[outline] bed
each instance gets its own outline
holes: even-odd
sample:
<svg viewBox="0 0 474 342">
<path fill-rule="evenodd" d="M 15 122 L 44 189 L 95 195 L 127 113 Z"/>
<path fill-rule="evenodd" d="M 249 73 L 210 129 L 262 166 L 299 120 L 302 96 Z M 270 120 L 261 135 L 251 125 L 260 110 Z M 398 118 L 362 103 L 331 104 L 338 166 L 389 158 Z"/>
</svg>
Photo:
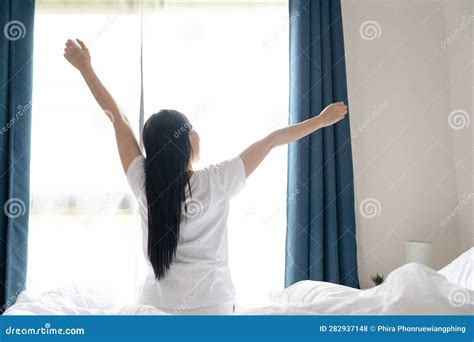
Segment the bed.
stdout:
<svg viewBox="0 0 474 342">
<path fill-rule="evenodd" d="M 272 293 L 271 298 L 273 304 L 265 307 L 239 309 L 235 314 L 244 315 L 413 315 L 472 315 L 474 311 L 474 286 L 473 271 L 474 248 L 471 248 L 445 267 L 438 271 L 417 263 L 408 263 L 391 272 L 383 284 L 366 290 L 361 290 L 325 282 L 315 281 L 301 281 L 281 291 Z M 117 305 L 101 300 L 101 296 L 93 291 L 74 287 L 54 290 L 40 294 L 34 294 L 26 290 L 19 295 L 15 304 L 7 309 L 3 315 L 167 315 L 162 311 L 149 305 Z"/>
</svg>

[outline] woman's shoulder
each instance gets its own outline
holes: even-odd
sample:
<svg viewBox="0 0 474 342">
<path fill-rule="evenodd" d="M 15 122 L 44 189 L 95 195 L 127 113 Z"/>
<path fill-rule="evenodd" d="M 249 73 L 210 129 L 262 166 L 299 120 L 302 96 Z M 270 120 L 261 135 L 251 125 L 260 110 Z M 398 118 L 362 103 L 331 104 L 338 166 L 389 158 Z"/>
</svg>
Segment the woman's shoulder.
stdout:
<svg viewBox="0 0 474 342">
<path fill-rule="evenodd" d="M 223 193 L 227 196 L 234 196 L 245 184 L 246 177 L 245 176 L 245 169 L 242 161 L 239 156 L 238 156 L 219 163 L 207 165 L 207 166 L 193 172 L 193 177 L 195 177 L 196 181 L 200 181 L 202 186 L 207 185 L 213 188 L 212 190 Z"/>
</svg>

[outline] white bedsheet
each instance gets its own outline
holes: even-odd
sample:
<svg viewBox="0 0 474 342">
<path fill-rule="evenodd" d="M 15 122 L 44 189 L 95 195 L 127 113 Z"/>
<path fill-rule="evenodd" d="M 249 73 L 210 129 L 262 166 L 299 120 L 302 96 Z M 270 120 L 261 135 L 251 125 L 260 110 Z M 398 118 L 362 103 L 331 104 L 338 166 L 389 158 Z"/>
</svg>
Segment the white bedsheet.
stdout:
<svg viewBox="0 0 474 342">
<path fill-rule="evenodd" d="M 97 291 L 88 288 L 71 286 L 58 289 L 42 293 L 33 293 L 27 290 L 23 291 L 18 297 L 16 303 L 5 311 L 3 315 L 165 315 L 167 314 L 153 306 L 147 305 L 115 305 L 110 302 L 103 290 Z"/>
<path fill-rule="evenodd" d="M 241 314 L 262 315 L 373 315 L 377 314 L 388 315 L 472 315 L 474 311 L 474 291 L 450 282 L 442 275 L 432 269 L 420 264 L 410 263 L 399 268 L 391 273 L 383 284 L 367 290 L 360 290 L 329 283 L 316 281 L 302 281 L 274 295 L 275 305 L 244 310 Z"/>
<path fill-rule="evenodd" d="M 472 248 L 439 272 L 420 264 L 412 263 L 402 266 L 391 273 L 382 285 L 366 290 L 359 290 L 326 282 L 312 281 L 302 281 L 286 289 L 272 295 L 274 305 L 263 307 L 238 310 L 237 314 L 248 315 L 370 315 L 378 314 L 391 315 L 416 315 L 420 314 L 441 315 L 474 315 L 474 292 L 467 287 L 466 280 L 472 279 Z M 126 306 L 117 306 L 100 299 L 101 295 L 89 290 L 72 287 L 47 292 L 39 295 L 26 291 L 22 292 L 13 306 L 6 310 L 5 315 L 164 315 L 165 313 L 154 307 L 146 305 Z"/>
<path fill-rule="evenodd" d="M 473 270 L 474 266 L 474 248 L 471 248 L 439 271 L 439 273 L 446 277 L 449 281 L 458 285 L 469 289 L 474 291 L 474 274 Z"/>
</svg>

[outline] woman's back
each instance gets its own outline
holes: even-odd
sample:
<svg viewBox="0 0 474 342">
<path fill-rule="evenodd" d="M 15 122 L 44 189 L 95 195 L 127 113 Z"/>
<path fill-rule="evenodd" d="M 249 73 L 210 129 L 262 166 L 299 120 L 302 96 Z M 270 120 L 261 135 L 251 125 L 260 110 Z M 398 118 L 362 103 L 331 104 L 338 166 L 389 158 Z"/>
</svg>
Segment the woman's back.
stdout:
<svg viewBox="0 0 474 342">
<path fill-rule="evenodd" d="M 153 305 L 173 314 L 200 313 L 200 309 L 205 312 L 218 313 L 211 308 L 221 308 L 227 304 L 233 307 L 235 294 L 228 266 L 227 221 L 229 209 L 229 200 L 243 188 L 246 179 L 244 166 L 240 157 L 236 158 L 193 172 L 190 181 L 192 196 L 187 195 L 183 211 L 183 219 L 180 226 L 177 251 L 171 266 L 163 278 L 157 280 L 151 267 L 147 278 L 141 289 L 139 299 L 140 303 Z M 148 207 L 145 190 L 145 173 L 144 168 L 145 158 L 139 155 L 130 165 L 126 175 L 132 190 L 138 201 L 141 215 L 144 252 L 147 253 L 148 223 Z M 175 234 L 171 229 L 167 234 Z"/>
</svg>

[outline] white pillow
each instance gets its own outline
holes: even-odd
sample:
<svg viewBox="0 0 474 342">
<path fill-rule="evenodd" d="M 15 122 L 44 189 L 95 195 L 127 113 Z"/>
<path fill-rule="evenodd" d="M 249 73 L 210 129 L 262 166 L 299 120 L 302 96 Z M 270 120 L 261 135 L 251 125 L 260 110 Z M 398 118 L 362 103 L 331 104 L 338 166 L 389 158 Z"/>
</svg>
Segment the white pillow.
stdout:
<svg viewBox="0 0 474 342">
<path fill-rule="evenodd" d="M 474 279 L 473 275 L 474 255 L 474 247 L 472 247 L 454 260 L 449 264 L 440 270 L 438 272 L 447 278 L 451 282 L 470 290 L 474 290 Z"/>
</svg>

